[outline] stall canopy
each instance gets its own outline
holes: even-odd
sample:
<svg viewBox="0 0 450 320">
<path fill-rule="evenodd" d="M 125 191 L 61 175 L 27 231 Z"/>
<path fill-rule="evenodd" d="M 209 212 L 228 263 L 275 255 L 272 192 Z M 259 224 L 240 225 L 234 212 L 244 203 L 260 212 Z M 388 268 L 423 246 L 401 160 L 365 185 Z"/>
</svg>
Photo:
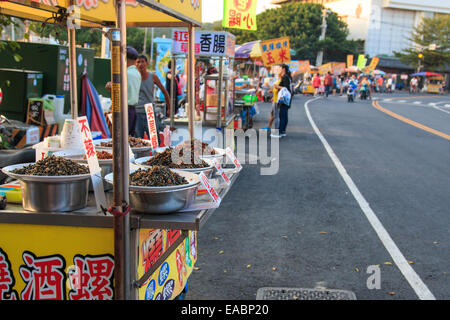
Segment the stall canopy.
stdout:
<svg viewBox="0 0 450 320">
<path fill-rule="evenodd" d="M 99 1 L 85 0 L 11 0 L 9 1 L 0 1 L 0 14 L 12 16 L 34 21 L 53 23 L 53 24 L 64 23 L 69 19 L 73 24 L 78 23 L 82 27 L 114 27 L 116 22 L 115 5 L 114 0 L 103 0 Z M 156 26 L 160 27 L 167 26 L 185 26 L 190 25 L 201 26 L 201 1 L 149 0 L 128 0 L 126 8 L 127 26 Z M 74 6 L 70 5 L 75 2 Z"/>
<path fill-rule="evenodd" d="M 417 73 L 411 74 L 411 76 L 442 76 L 441 74 L 430 72 L 421 72 Z"/>
</svg>

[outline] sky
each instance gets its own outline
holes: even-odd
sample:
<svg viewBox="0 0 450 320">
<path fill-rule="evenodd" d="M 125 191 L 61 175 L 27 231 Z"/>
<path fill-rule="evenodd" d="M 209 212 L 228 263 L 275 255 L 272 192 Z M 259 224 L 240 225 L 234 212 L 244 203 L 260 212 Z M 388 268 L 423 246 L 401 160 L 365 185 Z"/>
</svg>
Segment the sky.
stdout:
<svg viewBox="0 0 450 320">
<path fill-rule="evenodd" d="M 223 0 L 202 0 L 202 19 L 203 23 L 210 22 L 214 22 L 222 19 L 223 13 Z M 261 13 L 267 9 L 277 7 L 269 3 L 273 0 L 257 0 L 257 14 Z"/>
</svg>

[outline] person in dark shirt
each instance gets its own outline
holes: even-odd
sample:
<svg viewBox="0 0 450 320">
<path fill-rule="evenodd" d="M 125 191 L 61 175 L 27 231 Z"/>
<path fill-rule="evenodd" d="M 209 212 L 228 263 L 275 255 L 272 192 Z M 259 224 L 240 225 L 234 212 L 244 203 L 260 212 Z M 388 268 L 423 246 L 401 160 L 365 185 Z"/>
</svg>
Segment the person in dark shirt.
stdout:
<svg viewBox="0 0 450 320">
<path fill-rule="evenodd" d="M 292 99 L 291 80 L 292 82 L 291 72 L 290 74 L 289 66 L 284 63 L 281 67 L 280 77 L 281 79 L 279 84 L 274 84 L 274 88 L 275 87 L 280 90 L 284 87 L 291 93 L 291 100 L 289 101 L 289 105 L 279 102 L 279 116 L 280 120 L 279 127 L 279 135 L 271 134 L 272 137 L 278 138 L 286 136 L 286 129 L 288 122 L 288 111 L 290 107 Z"/>
<path fill-rule="evenodd" d="M 176 79 L 174 88 L 172 101 L 169 103 L 173 104 L 174 108 L 174 114 L 176 114 L 177 113 L 179 108 L 178 103 L 178 94 L 179 88 L 178 90 L 179 81 L 179 77 L 176 73 L 176 69 L 174 73 L 175 75 L 175 79 Z M 165 86 L 168 93 L 170 94 L 171 90 L 172 73 L 172 69 L 171 62 L 173 61 L 169 61 L 168 64 L 169 71 L 166 74 L 166 81 Z M 167 116 L 170 116 L 170 109 L 167 109 Z"/>
</svg>

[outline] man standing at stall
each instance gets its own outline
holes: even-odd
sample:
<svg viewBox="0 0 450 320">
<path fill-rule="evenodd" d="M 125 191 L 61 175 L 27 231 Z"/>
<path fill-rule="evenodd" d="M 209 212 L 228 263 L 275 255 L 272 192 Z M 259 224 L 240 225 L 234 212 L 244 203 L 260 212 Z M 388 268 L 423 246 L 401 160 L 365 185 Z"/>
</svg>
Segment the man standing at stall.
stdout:
<svg viewBox="0 0 450 320">
<path fill-rule="evenodd" d="M 136 116 L 136 112 L 135 108 L 139 100 L 139 94 L 141 83 L 141 76 L 136 66 L 136 62 L 138 57 L 138 52 L 132 46 L 127 46 L 127 86 L 128 108 L 128 132 L 130 136 L 135 136 Z M 109 91 L 111 91 L 111 82 L 108 82 L 105 87 Z"/>
<path fill-rule="evenodd" d="M 170 95 L 162 84 L 160 80 L 156 74 L 148 72 L 148 58 L 144 55 L 139 55 L 137 62 L 137 68 L 141 75 L 141 84 L 139 94 L 139 99 L 138 103 L 136 107 L 136 136 L 140 138 L 144 137 L 145 131 L 149 137 L 149 133 L 144 104 L 153 103 L 154 99 L 154 84 L 160 89 L 164 96 L 166 103 L 166 108 L 170 110 Z M 162 130 L 160 121 L 156 121 L 158 134 Z M 155 111 L 155 106 L 153 107 L 155 119 L 158 119 L 157 115 Z"/>
</svg>

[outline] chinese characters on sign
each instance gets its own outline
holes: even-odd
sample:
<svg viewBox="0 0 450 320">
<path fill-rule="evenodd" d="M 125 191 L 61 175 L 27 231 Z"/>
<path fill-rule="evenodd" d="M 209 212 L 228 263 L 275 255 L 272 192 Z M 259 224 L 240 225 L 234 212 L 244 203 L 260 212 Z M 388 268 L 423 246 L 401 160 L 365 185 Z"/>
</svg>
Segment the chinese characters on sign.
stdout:
<svg viewBox="0 0 450 320">
<path fill-rule="evenodd" d="M 58 254 L 46 256 L 36 256 L 33 252 L 27 251 L 23 251 L 22 256 L 23 264 L 18 268 L 20 277 L 25 284 L 24 288 L 20 293 L 20 299 L 25 300 L 66 300 L 66 286 L 68 281 L 71 289 L 67 297 L 71 300 L 112 300 L 114 291 L 113 282 L 114 258 L 108 254 L 92 256 L 76 255 L 73 260 L 75 265 L 69 267 L 67 274 L 65 273 L 66 263 L 65 258 Z M 19 294 L 14 289 L 15 281 L 11 265 L 5 252 L 0 247 L 0 300 L 18 300 Z"/>
<path fill-rule="evenodd" d="M 270 66 L 285 63 L 289 63 L 291 60 L 290 52 L 289 37 L 280 38 L 263 41 L 260 43 L 263 62 L 265 66 Z"/>
<path fill-rule="evenodd" d="M 194 46 L 196 55 L 209 56 L 234 56 L 235 38 L 232 34 L 225 32 L 203 31 L 195 31 L 195 42 Z M 188 51 L 188 32 L 183 30 L 173 29 L 172 34 L 172 55 L 181 54 L 186 54 Z"/>
<path fill-rule="evenodd" d="M 154 149 L 159 147 L 158 142 L 158 134 L 156 126 L 154 110 L 153 109 L 153 105 L 150 103 L 144 106 L 146 114 L 149 131 L 150 139 L 153 150 Z"/>
<path fill-rule="evenodd" d="M 89 168 L 92 182 L 94 190 L 95 197 L 97 204 L 97 208 L 100 212 L 100 206 L 106 207 L 106 199 L 104 191 L 103 182 L 101 175 L 101 170 L 97 156 L 91 133 L 86 116 L 82 116 L 77 118 L 78 129 L 85 149 L 85 154 Z"/>
<path fill-rule="evenodd" d="M 302 73 L 309 73 L 310 71 L 310 64 L 309 60 L 299 60 L 298 62 L 299 68 L 299 72 Z"/>
<path fill-rule="evenodd" d="M 219 195 L 215 190 L 206 176 L 202 171 L 199 175 L 200 180 L 202 184 L 210 195 L 215 203 L 220 204 L 221 200 L 220 196 Z"/>
<path fill-rule="evenodd" d="M 257 0 L 224 0 L 223 9 L 223 19 L 222 26 L 226 28 L 234 28 L 239 29 L 250 30 L 254 31 L 257 30 L 256 21 L 256 8 Z"/>
</svg>

